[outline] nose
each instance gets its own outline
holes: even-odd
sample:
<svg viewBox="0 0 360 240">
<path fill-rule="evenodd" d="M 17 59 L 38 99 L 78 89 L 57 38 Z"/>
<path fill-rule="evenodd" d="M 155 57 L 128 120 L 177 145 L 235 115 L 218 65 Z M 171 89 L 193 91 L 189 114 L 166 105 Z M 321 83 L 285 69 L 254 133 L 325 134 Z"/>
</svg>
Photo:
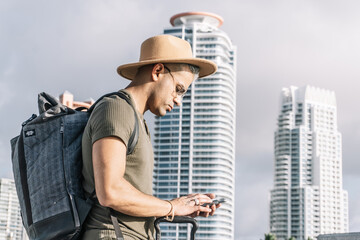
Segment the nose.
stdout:
<svg viewBox="0 0 360 240">
<path fill-rule="evenodd" d="M 178 106 L 180 106 L 181 105 L 182 97 L 177 95 L 176 96 L 173 101 L 174 101 L 174 103 Z"/>
</svg>

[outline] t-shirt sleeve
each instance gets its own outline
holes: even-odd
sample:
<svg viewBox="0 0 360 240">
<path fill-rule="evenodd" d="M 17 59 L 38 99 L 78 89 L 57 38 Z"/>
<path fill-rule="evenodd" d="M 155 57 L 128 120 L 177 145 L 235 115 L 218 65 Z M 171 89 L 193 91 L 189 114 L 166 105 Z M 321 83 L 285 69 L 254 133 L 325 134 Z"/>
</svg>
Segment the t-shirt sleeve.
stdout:
<svg viewBox="0 0 360 240">
<path fill-rule="evenodd" d="M 89 120 L 90 124 L 91 134 L 91 138 L 92 144 L 98 140 L 103 138 L 112 136 L 120 138 L 125 144 L 127 146 L 131 135 L 134 129 L 135 120 L 134 111 L 130 105 L 124 100 L 118 97 L 108 97 L 100 101 L 94 109 Z"/>
</svg>

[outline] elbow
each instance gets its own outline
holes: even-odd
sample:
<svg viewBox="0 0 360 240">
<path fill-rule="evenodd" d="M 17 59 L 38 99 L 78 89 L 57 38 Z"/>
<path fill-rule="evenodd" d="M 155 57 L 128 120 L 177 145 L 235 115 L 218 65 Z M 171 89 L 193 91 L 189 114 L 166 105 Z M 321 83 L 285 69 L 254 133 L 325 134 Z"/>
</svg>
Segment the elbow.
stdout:
<svg viewBox="0 0 360 240">
<path fill-rule="evenodd" d="M 95 189 L 97 198 L 100 205 L 104 207 L 108 207 L 114 209 L 116 209 L 122 206 L 124 201 L 126 202 L 126 196 L 128 195 L 125 189 L 124 188 L 124 184 L 123 179 L 119 179 L 115 182 L 111 182 L 97 181 L 95 179 Z"/>
<path fill-rule="evenodd" d="M 114 208 L 115 204 L 115 201 L 114 201 L 116 198 L 114 193 L 115 192 L 108 189 L 105 189 L 101 191 L 96 191 L 96 195 L 99 202 L 101 206 L 105 207 Z"/>
<path fill-rule="evenodd" d="M 112 204 L 111 200 L 109 198 L 105 197 L 99 197 L 98 195 L 97 199 L 98 197 L 98 202 L 99 202 L 101 206 L 106 207 L 110 207 L 111 209 Z"/>
</svg>

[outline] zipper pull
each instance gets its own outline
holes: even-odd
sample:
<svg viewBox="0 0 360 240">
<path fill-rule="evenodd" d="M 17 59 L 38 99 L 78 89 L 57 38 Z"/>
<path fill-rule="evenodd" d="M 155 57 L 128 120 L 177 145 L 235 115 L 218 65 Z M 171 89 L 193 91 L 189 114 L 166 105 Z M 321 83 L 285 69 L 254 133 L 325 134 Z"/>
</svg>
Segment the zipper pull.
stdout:
<svg viewBox="0 0 360 240">
<path fill-rule="evenodd" d="M 61 134 L 64 133 L 64 124 L 62 123 L 61 122 L 60 131 Z"/>
</svg>

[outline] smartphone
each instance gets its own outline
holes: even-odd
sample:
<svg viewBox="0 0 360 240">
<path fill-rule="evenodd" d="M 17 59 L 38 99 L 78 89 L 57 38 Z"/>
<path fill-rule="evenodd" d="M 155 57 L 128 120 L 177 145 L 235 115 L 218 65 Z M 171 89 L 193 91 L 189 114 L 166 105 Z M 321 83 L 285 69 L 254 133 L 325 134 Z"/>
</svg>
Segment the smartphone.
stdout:
<svg viewBox="0 0 360 240">
<path fill-rule="evenodd" d="M 210 203 L 208 203 L 202 204 L 203 207 L 210 206 L 214 205 L 215 203 L 215 205 L 226 202 L 227 201 L 223 198 L 221 199 L 217 200 L 219 199 L 215 199 Z"/>
</svg>

